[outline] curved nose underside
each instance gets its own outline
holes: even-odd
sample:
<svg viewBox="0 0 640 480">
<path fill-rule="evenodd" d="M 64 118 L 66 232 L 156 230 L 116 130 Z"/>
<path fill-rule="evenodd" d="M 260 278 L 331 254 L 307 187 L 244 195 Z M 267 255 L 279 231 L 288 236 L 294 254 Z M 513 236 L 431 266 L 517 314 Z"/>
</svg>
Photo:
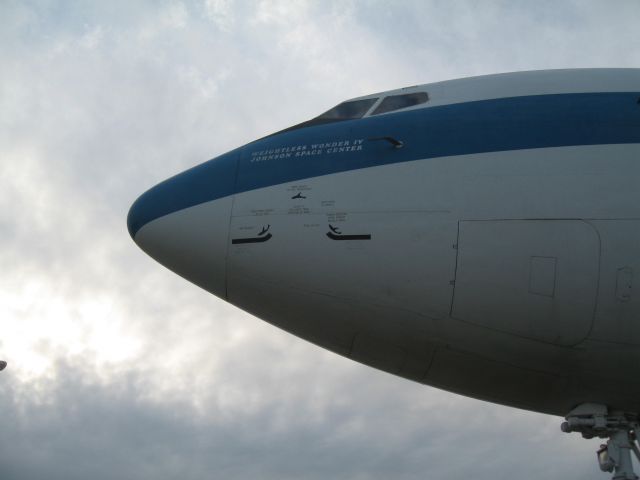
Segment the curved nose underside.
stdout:
<svg viewBox="0 0 640 480">
<path fill-rule="evenodd" d="M 235 155 L 228 154 L 186 171 L 153 187 L 138 198 L 130 209 L 127 221 L 129 233 L 140 248 L 157 261 L 176 273 L 221 298 L 226 298 L 226 260 L 228 244 L 229 221 L 231 212 L 235 170 Z"/>
</svg>

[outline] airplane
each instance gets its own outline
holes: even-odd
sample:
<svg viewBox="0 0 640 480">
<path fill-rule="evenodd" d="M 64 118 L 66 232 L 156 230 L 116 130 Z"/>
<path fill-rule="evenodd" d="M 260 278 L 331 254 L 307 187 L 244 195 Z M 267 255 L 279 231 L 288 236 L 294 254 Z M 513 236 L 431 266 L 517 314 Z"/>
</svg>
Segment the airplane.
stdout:
<svg viewBox="0 0 640 480">
<path fill-rule="evenodd" d="M 598 452 L 599 467 L 620 479 L 636 479 L 630 453 L 639 454 L 634 433 L 640 428 L 640 381 L 636 369 L 640 353 L 640 69 L 568 69 L 507 73 L 458 79 L 398 89 L 350 99 L 312 119 L 254 141 L 183 172 L 150 188 L 132 204 L 127 221 L 130 235 L 142 250 L 175 273 L 226 301 L 286 331 L 346 357 L 405 378 L 462 395 L 532 411 L 565 417 L 561 430 L 608 440 Z"/>
</svg>

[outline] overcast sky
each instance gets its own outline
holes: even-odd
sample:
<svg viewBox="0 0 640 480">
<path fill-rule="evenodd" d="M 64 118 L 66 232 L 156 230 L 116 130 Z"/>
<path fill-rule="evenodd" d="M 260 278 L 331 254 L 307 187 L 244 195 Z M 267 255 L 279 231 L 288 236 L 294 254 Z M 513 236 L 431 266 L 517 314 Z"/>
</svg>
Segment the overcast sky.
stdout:
<svg viewBox="0 0 640 480">
<path fill-rule="evenodd" d="M 146 256 L 130 239 L 125 224 L 127 209 L 137 196 L 158 181 L 251 140 L 316 115 L 346 98 L 398 87 L 472 75 L 543 68 L 640 66 L 640 1 L 226 1 L 0 1 L 0 357 L 10 364 L 0 375 L 0 479 L 10 479 L 390 479 L 474 479 L 608 478 L 598 471 L 594 453 L 599 443 L 559 432 L 560 419 L 471 400 L 379 372 L 313 346 L 232 307 L 174 275 Z"/>
</svg>

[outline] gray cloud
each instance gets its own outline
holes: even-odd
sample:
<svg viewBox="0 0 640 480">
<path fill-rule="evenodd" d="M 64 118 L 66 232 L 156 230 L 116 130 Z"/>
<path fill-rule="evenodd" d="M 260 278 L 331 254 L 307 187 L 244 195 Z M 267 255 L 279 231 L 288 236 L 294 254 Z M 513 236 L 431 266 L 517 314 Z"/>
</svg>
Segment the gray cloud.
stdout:
<svg viewBox="0 0 640 480">
<path fill-rule="evenodd" d="M 391 5 L 381 0 L 338 2 L 232 1 L 212 0 L 204 2 L 4 2 L 0 7 L 0 155 L 0 354 L 11 363 L 0 376 L 0 477 L 5 478 L 327 478 L 495 478 L 592 475 L 594 444 L 558 432 L 558 419 L 486 404 L 410 383 L 350 362 L 281 332 L 193 287 L 147 258 L 129 239 L 124 223 L 129 204 L 147 187 L 181 170 L 268 133 L 313 116 L 348 97 L 401 86 L 469 75 L 524 69 L 588 66 L 637 66 L 640 60 L 636 21 L 640 8 L 637 2 L 548 2 L 405 2 Z"/>
<path fill-rule="evenodd" d="M 201 413 L 187 403 L 170 398 L 148 398 L 149 385 L 143 374 L 125 373 L 104 384 L 95 380 L 93 372 L 59 361 L 55 368 L 55 379 L 41 379 L 25 388 L 0 388 L 0 402 L 4 419 L 1 433 L 0 472 L 4 478 L 195 478 L 384 478 L 391 477 L 411 479 L 434 475 L 440 478 L 458 478 L 471 471 L 480 478 L 509 478 L 512 471 L 523 470 L 526 476 L 545 477 L 564 471 L 587 476 L 592 465 L 576 464 L 557 454 L 560 448 L 574 456 L 576 445 L 552 439 L 549 430 L 557 425 L 541 415 L 512 411 L 506 416 L 501 407 L 469 401 L 359 367 L 337 375 L 320 376 L 325 368 L 338 365 L 330 358 L 325 358 L 323 369 L 297 372 L 283 381 L 282 376 L 263 379 L 232 362 L 237 375 L 259 381 L 238 392 L 231 409 L 220 398 L 209 400 Z M 308 373 L 317 374 L 317 380 L 309 379 Z M 507 454 L 522 450 L 521 457 Z"/>
</svg>

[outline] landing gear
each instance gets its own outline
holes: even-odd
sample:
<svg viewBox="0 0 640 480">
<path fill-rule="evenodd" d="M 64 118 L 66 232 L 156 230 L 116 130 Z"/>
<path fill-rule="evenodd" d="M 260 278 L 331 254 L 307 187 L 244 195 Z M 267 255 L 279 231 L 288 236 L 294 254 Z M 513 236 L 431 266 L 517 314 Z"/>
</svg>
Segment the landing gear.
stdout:
<svg viewBox="0 0 640 480">
<path fill-rule="evenodd" d="M 612 480 L 639 480 L 638 476 L 634 473 L 631 456 L 632 451 L 640 462 L 640 452 L 637 443 L 636 432 L 640 432 L 640 419 L 637 414 L 622 412 L 608 412 L 607 406 L 596 404 L 582 404 L 570 412 L 561 426 L 562 431 L 567 433 L 574 432 L 580 432 L 584 438 L 590 439 L 595 437 L 608 439 L 606 444 L 603 444 L 597 452 L 597 456 L 600 468 L 603 472 L 615 472 Z"/>
</svg>

